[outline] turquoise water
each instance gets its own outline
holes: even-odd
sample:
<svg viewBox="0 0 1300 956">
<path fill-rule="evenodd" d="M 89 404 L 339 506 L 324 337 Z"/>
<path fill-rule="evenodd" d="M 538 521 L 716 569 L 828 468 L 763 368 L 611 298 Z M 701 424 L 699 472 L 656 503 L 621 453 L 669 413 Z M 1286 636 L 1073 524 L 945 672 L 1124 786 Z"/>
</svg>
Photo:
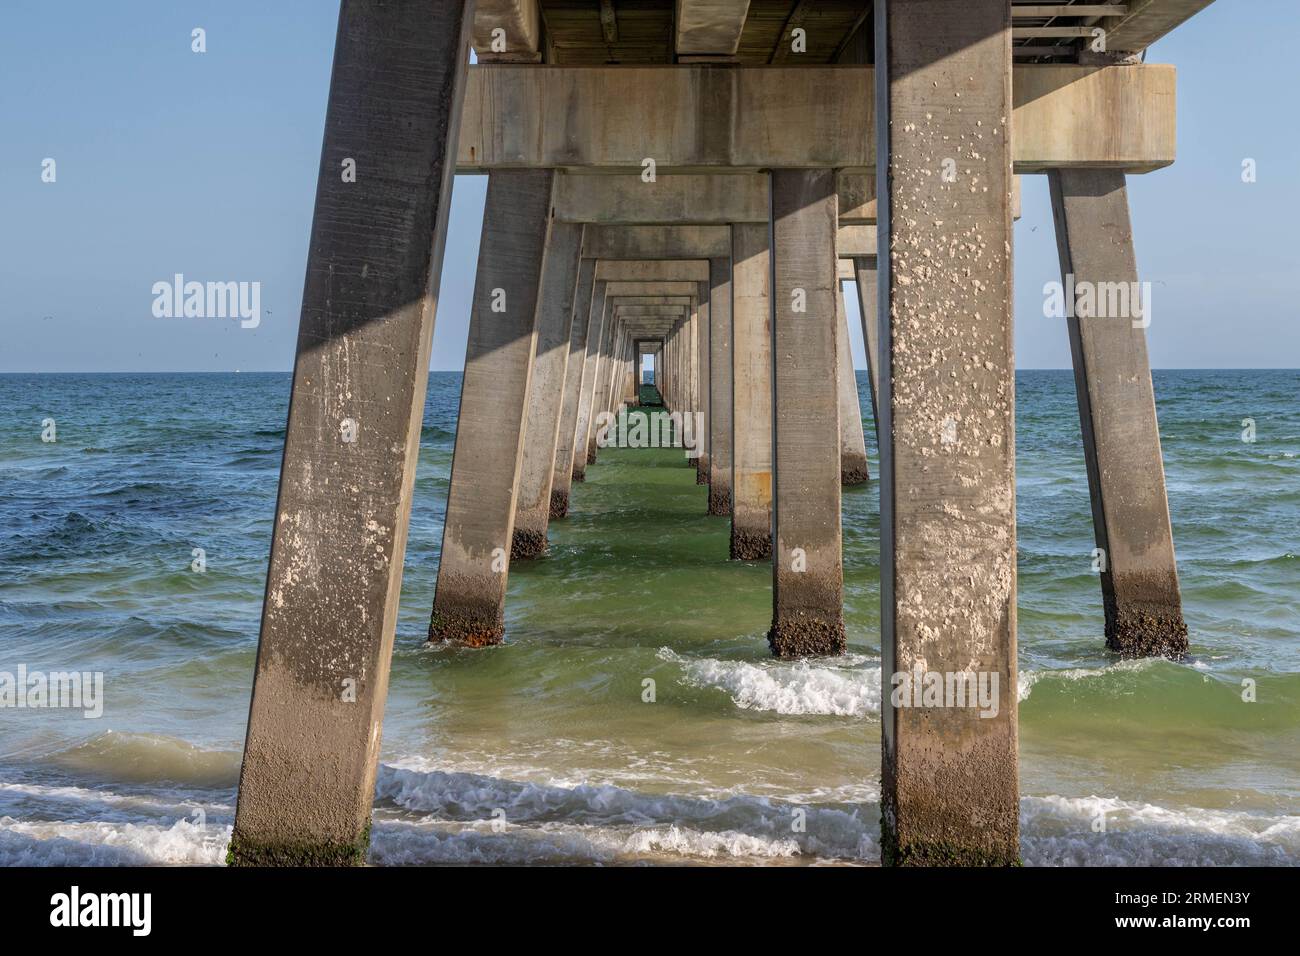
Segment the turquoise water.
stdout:
<svg viewBox="0 0 1300 956">
<path fill-rule="evenodd" d="M 505 646 L 481 651 L 421 648 L 435 582 L 460 376 L 435 372 L 430 383 L 376 801 L 372 862 L 873 862 L 878 860 L 880 691 L 877 482 L 844 490 L 847 658 L 781 664 L 768 659 L 769 568 L 727 561 L 728 520 L 705 517 L 705 492 L 677 452 L 608 449 L 573 493 L 570 516 L 553 524 L 548 558 L 511 567 Z M 0 375 L 0 672 L 70 670 L 104 673 L 103 716 L 70 709 L 0 709 L 0 863 L 217 863 L 225 856 L 247 710 L 289 387 L 289 375 Z M 1164 371 L 1154 376 L 1191 653 L 1189 662 L 1119 662 L 1105 652 L 1086 481 L 1069 372 L 1017 374 L 1022 850 L 1026 864 L 1300 863 L 1300 371 Z M 1257 441 L 1242 442 L 1242 419 L 1254 419 Z M 41 442 L 44 419 L 54 419 L 57 442 Z M 206 572 L 191 570 L 195 547 L 205 551 Z M 1255 681 L 1255 702 L 1242 701 L 1245 680 Z M 643 701 L 644 680 L 654 680 L 655 702 Z"/>
</svg>

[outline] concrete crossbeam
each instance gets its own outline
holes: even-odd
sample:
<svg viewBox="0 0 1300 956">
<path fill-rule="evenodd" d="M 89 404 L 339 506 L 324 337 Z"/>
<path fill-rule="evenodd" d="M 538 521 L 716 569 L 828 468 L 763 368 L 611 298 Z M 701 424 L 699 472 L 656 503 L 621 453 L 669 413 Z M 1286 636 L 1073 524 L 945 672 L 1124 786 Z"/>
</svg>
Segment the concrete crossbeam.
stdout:
<svg viewBox="0 0 1300 956">
<path fill-rule="evenodd" d="M 641 173 L 652 159 L 657 173 L 714 169 L 825 168 L 866 170 L 875 166 L 874 69 L 855 65 L 715 69 L 697 66 L 534 67 L 494 64 L 472 67 L 464 105 L 457 172 L 481 172 L 496 168 L 622 169 Z M 1166 65 L 1091 66 L 1035 64 L 1015 67 L 1012 157 L 1016 172 L 1037 172 L 1056 167 L 1104 166 L 1142 173 L 1174 161 L 1175 69 Z M 945 157 L 941 150 L 928 161 L 937 168 Z"/>
<path fill-rule="evenodd" d="M 675 48 L 678 55 L 736 55 L 750 5 L 750 0 L 675 0 Z"/>
</svg>

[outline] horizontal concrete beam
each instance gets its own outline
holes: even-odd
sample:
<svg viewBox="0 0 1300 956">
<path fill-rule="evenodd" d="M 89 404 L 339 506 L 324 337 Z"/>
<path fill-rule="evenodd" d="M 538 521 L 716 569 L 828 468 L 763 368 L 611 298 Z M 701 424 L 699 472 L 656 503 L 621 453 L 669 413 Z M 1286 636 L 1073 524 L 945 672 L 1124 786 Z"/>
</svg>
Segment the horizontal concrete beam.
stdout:
<svg viewBox="0 0 1300 956">
<path fill-rule="evenodd" d="M 539 50 L 541 20 L 537 0 L 476 0 L 474 8 L 473 47 L 479 62 L 539 62 L 541 58 Z"/>
<path fill-rule="evenodd" d="M 722 225 L 740 222 L 766 222 L 768 218 L 768 177 L 766 173 L 668 174 L 647 182 L 639 174 L 620 175 L 562 175 L 557 177 L 553 203 L 555 219 L 562 222 L 602 224 L 671 224 Z M 841 172 L 838 177 L 841 224 L 875 222 L 875 173 Z"/>
<path fill-rule="evenodd" d="M 1176 143 L 1175 67 L 1159 64 L 1094 67 L 1066 65 L 1041 65 L 1018 67 L 1014 70 L 1012 150 L 1017 173 L 1040 172 L 1063 167 L 1110 167 L 1141 174 L 1173 163 Z M 1110 117 L 1112 121 L 1099 123 L 1098 117 Z M 1066 156 L 1072 157 L 1069 163 L 1059 161 Z"/>
<path fill-rule="evenodd" d="M 768 221 L 768 175 L 764 173 L 719 173 L 715 174 L 669 174 L 647 183 L 639 174 L 558 175 L 552 202 L 556 221 L 587 224 L 702 225 Z M 837 176 L 840 225 L 867 225 L 876 223 L 875 176 L 873 172 L 842 172 Z M 1019 175 L 1013 179 L 1013 218 L 1020 219 L 1021 184 Z"/>
<path fill-rule="evenodd" d="M 621 297 L 645 295 L 698 296 L 699 280 L 695 281 L 623 281 L 607 282 L 606 289 L 607 299 L 617 299 Z"/>
<path fill-rule="evenodd" d="M 751 0 L 675 0 L 675 48 L 678 55 L 733 55 L 737 52 Z"/>
<path fill-rule="evenodd" d="M 632 260 L 731 258 L 731 229 L 727 226 L 688 226 L 592 225 L 584 230 L 582 257 L 603 260 L 634 259 Z M 874 225 L 846 225 L 840 227 L 837 239 L 837 255 L 841 257 L 876 255 L 876 229 Z"/>
<path fill-rule="evenodd" d="M 716 68 L 689 66 L 538 67 L 494 64 L 471 67 L 467 84 L 456 171 L 466 173 L 502 168 L 620 169 L 641 172 L 652 159 L 657 173 L 802 167 L 827 167 L 863 171 L 875 165 L 873 69 L 859 66 Z M 1175 70 L 1167 65 L 1090 66 L 1031 64 L 1014 67 L 1013 159 L 1016 172 L 1036 172 L 1059 167 L 1102 166 L 1144 173 L 1174 160 Z"/>
<path fill-rule="evenodd" d="M 618 282 L 657 282 L 668 281 L 697 282 L 708 281 L 710 277 L 710 264 L 707 259 L 693 257 L 689 259 L 669 260 L 604 260 L 597 263 L 595 281 Z"/>
</svg>

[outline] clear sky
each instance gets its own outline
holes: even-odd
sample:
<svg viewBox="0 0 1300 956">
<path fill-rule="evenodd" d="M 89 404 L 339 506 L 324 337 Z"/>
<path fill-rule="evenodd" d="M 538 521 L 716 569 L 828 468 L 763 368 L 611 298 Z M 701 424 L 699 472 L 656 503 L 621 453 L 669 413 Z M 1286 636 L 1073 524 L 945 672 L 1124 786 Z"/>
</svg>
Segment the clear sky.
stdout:
<svg viewBox="0 0 1300 956">
<path fill-rule="evenodd" d="M 292 363 L 337 13 L 329 0 L 66 2 L 6 0 L 0 63 L 0 371 L 288 370 Z M 1150 349 L 1155 367 L 1300 367 L 1297 219 L 1300 215 L 1300 53 L 1300 4 L 1292 0 L 1220 0 L 1150 50 L 1147 59 L 1179 67 L 1179 159 L 1173 167 L 1129 180 L 1140 276 L 1154 285 Z M 1043 317 L 1043 284 L 1060 278 L 1045 177 L 1026 176 L 1015 238 L 1017 366 L 1024 368 L 1069 367 L 1064 322 Z M 463 176 L 456 179 L 432 361 L 434 369 L 460 369 L 463 361 L 486 178 Z M 261 282 L 262 323 L 254 330 L 227 319 L 155 319 L 152 285 L 177 273 L 188 279 Z M 191 30 L 206 30 L 207 53 L 191 52 Z M 1242 161 L 1256 160 L 1257 182 L 1242 183 Z M 56 182 L 42 182 L 42 163 L 55 159 Z M 863 368 L 860 334 L 853 332 L 856 361 Z"/>
</svg>

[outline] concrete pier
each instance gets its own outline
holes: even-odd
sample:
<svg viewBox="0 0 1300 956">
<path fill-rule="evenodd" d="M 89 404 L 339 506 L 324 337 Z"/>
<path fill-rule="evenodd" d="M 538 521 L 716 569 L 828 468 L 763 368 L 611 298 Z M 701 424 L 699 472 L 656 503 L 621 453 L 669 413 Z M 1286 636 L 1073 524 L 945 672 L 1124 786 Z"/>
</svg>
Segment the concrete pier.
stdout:
<svg viewBox="0 0 1300 956">
<path fill-rule="evenodd" d="M 557 440 L 550 500 L 550 519 L 566 517 L 576 460 L 575 451 L 580 420 L 579 409 L 588 370 L 587 355 L 599 336 L 600 318 L 592 311 L 595 288 L 595 260 L 582 260 L 577 280 L 564 391 Z"/>
<path fill-rule="evenodd" d="M 830 170 L 774 170 L 771 175 L 771 276 L 774 428 L 773 621 L 767 638 L 773 653 L 781 658 L 837 654 L 845 652 L 841 535 L 836 293 L 838 283 L 836 262 L 837 206 L 834 172 Z"/>
<path fill-rule="evenodd" d="M 531 371 L 529 396 L 525 408 L 524 449 L 518 489 L 511 549 L 511 559 L 533 559 L 546 553 L 548 523 L 553 510 L 552 489 L 566 386 L 583 231 L 582 225 L 552 222 L 544 258 L 536 324 L 536 349 Z"/>
<path fill-rule="evenodd" d="M 232 865 L 318 866 L 360 865 L 365 859 L 446 231 L 472 17 L 470 4 L 421 0 L 378 7 L 345 0 L 341 6 L 312 225 L 283 462 L 234 827 L 227 858 Z M 338 169 L 345 156 L 357 161 L 356 182 L 343 182 Z"/>
<path fill-rule="evenodd" d="M 880 196 L 882 313 L 889 316 L 886 361 L 882 361 L 881 565 L 883 690 L 882 853 L 885 865 L 1012 865 L 1019 859 L 1017 751 L 1016 564 L 1009 119 L 1011 114 L 1010 8 L 1004 0 L 886 0 L 876 5 L 876 62 L 889 78 L 878 85 L 880 168 L 887 169 Z M 978 681 L 995 690 L 990 713 L 953 694 L 928 707 L 918 695 L 899 694 L 907 674 L 922 682 Z M 946 158 L 953 177 L 940 176 Z"/>
<path fill-rule="evenodd" d="M 1067 317 L 1097 546 L 1103 554 L 1101 574 L 1107 647 L 1125 657 L 1184 656 L 1188 648 L 1188 630 L 1183 617 L 1151 375 L 1147 355 L 1145 325 L 1151 319 L 1150 302 L 1141 302 L 1124 172 L 1115 170 L 1059 169 L 1048 174 L 1064 285 L 1067 290 L 1098 289 L 1093 310 L 1119 314 L 1078 315 L 1085 303 L 1073 303 Z M 1129 308 L 1108 308 L 1111 292 L 1123 292 Z"/>
<path fill-rule="evenodd" d="M 708 514 L 729 516 L 732 512 L 733 413 L 732 328 L 732 267 L 729 248 L 727 256 L 710 259 L 709 318 L 709 394 L 708 415 L 709 475 Z"/>
<path fill-rule="evenodd" d="M 504 603 L 525 434 L 525 416 L 536 340 L 535 327 L 544 257 L 551 229 L 549 210 L 554 175 L 550 170 L 496 171 L 489 178 L 446 516 L 434 603 L 428 635 L 429 642 L 452 640 L 474 647 L 499 643 L 504 637 Z"/>
<path fill-rule="evenodd" d="M 772 466 L 772 389 L 770 267 L 767 224 L 742 224 L 733 226 L 733 338 L 734 426 L 733 501 L 730 558 L 751 562 L 771 559 L 773 471 Z"/>
<path fill-rule="evenodd" d="M 877 279 L 876 256 L 860 256 L 852 259 L 859 301 L 860 317 L 869 382 L 869 389 L 872 405 L 872 415 L 876 431 L 877 448 L 884 445 L 884 437 L 880 431 L 879 374 L 879 300 Z"/>
<path fill-rule="evenodd" d="M 880 460 L 883 861 L 888 865 L 1010 865 L 1018 860 L 1015 458 L 1011 264 L 1015 174 L 1048 174 L 1065 284 L 1131 288 L 1138 280 L 1124 183 L 1175 160 L 1175 69 L 1133 57 L 1210 0 L 1144 0 L 1103 9 L 984 0 L 881 0 L 811 5 L 800 0 L 677 0 L 672 4 L 560 5 L 514 0 L 389 3 L 342 2 L 254 686 L 230 858 L 234 864 L 358 864 L 365 856 L 453 172 L 490 176 L 429 640 L 479 646 L 502 641 L 509 561 L 544 553 L 549 521 L 567 513 L 572 482 L 584 480 L 606 417 L 640 401 L 641 356 L 652 353 L 657 395 L 692 428 L 684 459 L 707 489 L 707 513 L 731 516 L 730 558 L 773 563 L 772 654 L 797 658 L 845 652 L 840 484 L 868 480 L 868 461 L 839 281 L 857 281 Z M 1081 317 L 1071 296 L 1070 333 L 1110 648 L 1126 657 L 1187 652 L 1145 334 L 1147 313 Z M 930 699 L 931 680 L 980 695 L 979 703 Z M 1108 55 L 1084 49 L 1096 25 L 1107 33 Z M 796 54 L 789 41 L 807 17 L 807 47 Z"/>
<path fill-rule="evenodd" d="M 852 357 L 842 287 L 837 277 L 835 289 L 836 295 L 836 350 L 838 373 L 838 398 L 840 429 L 841 481 L 845 486 L 868 482 L 870 475 L 855 372 Z"/>
</svg>

